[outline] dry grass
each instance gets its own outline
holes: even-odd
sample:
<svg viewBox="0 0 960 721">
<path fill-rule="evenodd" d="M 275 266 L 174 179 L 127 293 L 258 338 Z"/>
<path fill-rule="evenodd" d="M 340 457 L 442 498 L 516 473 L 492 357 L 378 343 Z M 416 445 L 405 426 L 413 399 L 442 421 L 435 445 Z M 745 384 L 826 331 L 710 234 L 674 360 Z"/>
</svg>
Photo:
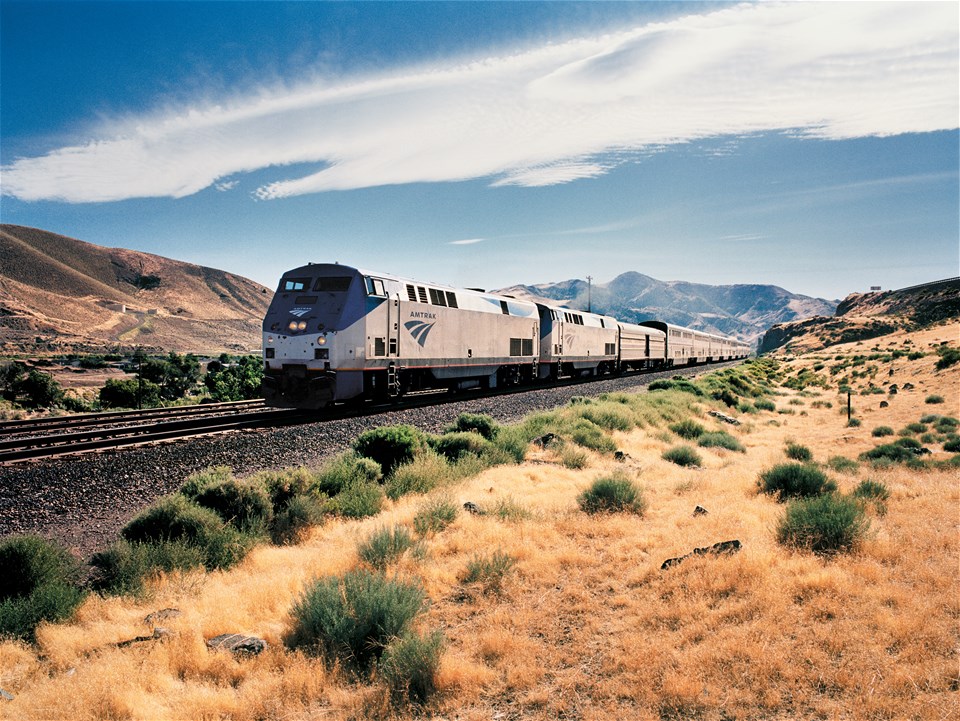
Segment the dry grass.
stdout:
<svg viewBox="0 0 960 721">
<path fill-rule="evenodd" d="M 421 630 L 442 629 L 448 642 L 435 694 L 425 712 L 392 708 L 383 685 L 352 679 L 312 658 L 283 650 L 289 608 L 309 578 L 356 567 L 356 544 L 380 526 L 411 523 L 424 497 L 406 497 L 388 505 L 377 518 L 326 524 L 298 547 L 260 548 L 232 572 L 170 576 L 157 583 L 148 602 L 91 598 L 73 623 L 41 628 L 38 649 L 11 643 L 0 644 L 0 686 L 17 697 L 0 705 L 0 718 L 143 719 L 358 719 L 426 717 L 465 720 L 510 719 L 946 719 L 958 716 L 958 622 L 960 618 L 958 516 L 960 501 L 956 470 L 875 469 L 862 463 L 855 474 L 828 473 L 847 494 L 864 478 L 882 481 L 891 491 L 885 516 L 871 512 L 871 534 L 857 553 L 824 558 L 779 547 L 774 529 L 784 507 L 755 491 L 758 473 L 783 460 L 788 439 L 809 447 L 818 463 L 838 455 L 853 459 L 879 442 L 869 431 L 878 424 L 900 428 L 929 412 L 956 415 L 960 367 L 935 372 L 933 356 L 879 367 L 883 382 L 914 383 L 915 391 L 854 397 L 861 427 L 848 428 L 835 390 L 782 391 L 776 407 L 796 412 L 743 415 L 744 425 L 730 430 L 747 448 L 746 454 L 702 447 L 703 468 L 683 468 L 660 458 L 675 439 L 653 427 L 612 434 L 626 461 L 590 452 L 585 469 L 565 468 L 559 450 L 538 451 L 522 466 L 497 467 L 441 493 L 491 509 L 501 500 L 529 512 L 509 516 L 460 514 L 451 526 L 425 540 L 425 553 L 403 556 L 396 573 L 421 578 L 432 603 Z M 596 477 L 624 469 L 643 489 L 647 514 L 585 516 L 575 499 Z M 498 594 L 465 594 L 460 579 L 470 558 L 498 550 L 517 559 Z M 914 348 L 943 340 L 957 341 L 957 324 L 909 336 L 903 334 L 793 360 L 786 367 L 811 366 L 835 355 L 869 352 L 869 347 L 912 340 Z M 207 651 L 203 640 L 228 631 L 265 637 L 271 647 L 259 657 L 242 660 Z M 172 606 L 184 613 L 166 624 L 176 633 L 168 640 L 115 648 L 116 642 L 150 632 L 141 621 L 151 611 Z M 662 561 L 731 538 L 744 544 L 738 555 L 693 557 L 663 572 Z M 922 403 L 934 391 L 949 400 L 935 409 Z M 704 414 L 696 419 L 714 431 L 721 425 Z M 832 402 L 833 408 L 812 406 L 817 399 Z M 693 516 L 697 504 L 710 513 Z"/>
</svg>

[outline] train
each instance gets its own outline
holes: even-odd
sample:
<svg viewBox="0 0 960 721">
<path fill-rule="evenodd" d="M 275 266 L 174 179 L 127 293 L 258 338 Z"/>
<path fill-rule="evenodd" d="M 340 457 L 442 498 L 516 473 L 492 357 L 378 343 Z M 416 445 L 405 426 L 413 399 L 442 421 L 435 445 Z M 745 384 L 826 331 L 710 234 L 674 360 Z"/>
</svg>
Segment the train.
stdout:
<svg viewBox="0 0 960 721">
<path fill-rule="evenodd" d="M 749 346 L 737 340 L 657 321 L 627 323 L 610 316 L 468 288 L 455 288 L 337 264 L 309 264 L 284 272 L 263 322 L 264 399 L 271 407 L 319 410 L 335 403 L 398 398 L 411 392 L 430 389 L 457 391 L 473 388 L 492 389 L 576 377 L 614 375 L 623 371 L 663 368 L 740 359 L 750 354 Z"/>
</svg>

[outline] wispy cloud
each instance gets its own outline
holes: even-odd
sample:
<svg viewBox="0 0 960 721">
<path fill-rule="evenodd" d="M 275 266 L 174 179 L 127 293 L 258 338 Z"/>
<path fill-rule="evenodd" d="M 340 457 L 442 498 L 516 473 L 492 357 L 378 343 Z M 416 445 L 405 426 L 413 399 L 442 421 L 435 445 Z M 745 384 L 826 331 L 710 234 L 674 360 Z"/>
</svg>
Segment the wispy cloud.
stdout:
<svg viewBox="0 0 960 721">
<path fill-rule="evenodd" d="M 3 168 L 2 192 L 25 200 L 110 201 L 139 197 L 184 197 L 215 185 L 223 179 L 254 171 L 272 172 L 275 178 L 254 193 L 262 199 L 393 184 L 490 178 L 493 185 L 541 186 L 597 177 L 636 153 L 689 140 L 783 130 L 802 136 L 837 139 L 952 129 L 958 127 L 958 5 L 954 3 L 749 3 L 605 35 L 555 44 L 458 66 L 327 84 L 319 82 L 230 101 L 140 117 L 41 156 L 18 159 Z M 314 162 L 320 169 L 298 177 L 294 165 Z"/>
<path fill-rule="evenodd" d="M 464 239 L 451 241 L 447 244 L 452 245 L 460 246 L 471 245 L 483 242 L 486 239 L 482 238 L 473 238 L 469 239 Z"/>
</svg>

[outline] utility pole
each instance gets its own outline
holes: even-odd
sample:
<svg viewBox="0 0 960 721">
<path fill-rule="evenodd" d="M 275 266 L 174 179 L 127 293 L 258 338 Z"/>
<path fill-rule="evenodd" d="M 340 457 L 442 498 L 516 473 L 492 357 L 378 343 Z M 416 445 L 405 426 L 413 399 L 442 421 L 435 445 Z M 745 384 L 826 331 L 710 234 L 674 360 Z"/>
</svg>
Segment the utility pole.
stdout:
<svg viewBox="0 0 960 721">
<path fill-rule="evenodd" d="M 592 276 L 587 275 L 588 287 L 588 307 L 587 311 L 592 313 Z"/>
</svg>

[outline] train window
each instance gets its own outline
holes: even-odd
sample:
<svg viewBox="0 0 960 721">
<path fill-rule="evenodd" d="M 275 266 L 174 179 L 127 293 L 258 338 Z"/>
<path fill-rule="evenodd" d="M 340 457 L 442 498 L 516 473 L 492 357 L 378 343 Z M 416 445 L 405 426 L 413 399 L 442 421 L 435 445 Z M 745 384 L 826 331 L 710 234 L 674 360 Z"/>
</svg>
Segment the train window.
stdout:
<svg viewBox="0 0 960 721">
<path fill-rule="evenodd" d="M 350 276 L 336 277 L 321 277 L 316 280 L 313 290 L 317 292 L 344 292 L 348 290 L 352 279 Z"/>
<path fill-rule="evenodd" d="M 281 291 L 301 291 L 305 290 L 306 286 L 309 282 L 309 279 L 301 278 L 291 278 L 283 281 L 281 287 Z"/>
<path fill-rule="evenodd" d="M 514 338 L 510 338 L 510 355 L 515 357 L 518 356 L 533 356 L 533 339 Z"/>
<path fill-rule="evenodd" d="M 374 356 L 385 356 L 386 354 L 385 339 L 382 337 L 376 337 L 374 345 Z"/>
<path fill-rule="evenodd" d="M 580 315 L 576 315 L 575 317 L 576 323 L 580 325 L 584 325 L 584 320 L 582 316 Z"/>
<path fill-rule="evenodd" d="M 432 304 L 440 306 L 446 306 L 446 299 L 444 291 L 440 291 L 436 289 L 431 288 L 429 290 L 431 302 Z"/>
<path fill-rule="evenodd" d="M 428 302 L 426 290 L 424 287 L 418 286 L 417 289 L 418 291 L 419 301 L 423 303 L 427 303 Z"/>
<path fill-rule="evenodd" d="M 614 355 L 616 352 L 616 348 L 614 343 L 605 343 L 605 352 L 604 350 L 605 355 Z"/>
<path fill-rule="evenodd" d="M 447 305 L 452 308 L 458 308 L 458 305 L 455 293 L 451 291 L 446 291 Z"/>
<path fill-rule="evenodd" d="M 508 305 L 506 301 L 501 300 L 500 303 L 502 314 L 506 315 L 510 315 Z"/>
<path fill-rule="evenodd" d="M 385 297 L 386 293 L 383 279 L 369 278 L 369 277 L 365 279 L 368 296 L 371 295 Z"/>
<path fill-rule="evenodd" d="M 522 339 L 522 355 L 527 356 L 533 356 L 533 339 Z"/>
<path fill-rule="evenodd" d="M 409 301 L 413 302 L 417 302 L 416 288 L 411 284 L 407 284 L 406 287 L 408 298 Z"/>
</svg>

